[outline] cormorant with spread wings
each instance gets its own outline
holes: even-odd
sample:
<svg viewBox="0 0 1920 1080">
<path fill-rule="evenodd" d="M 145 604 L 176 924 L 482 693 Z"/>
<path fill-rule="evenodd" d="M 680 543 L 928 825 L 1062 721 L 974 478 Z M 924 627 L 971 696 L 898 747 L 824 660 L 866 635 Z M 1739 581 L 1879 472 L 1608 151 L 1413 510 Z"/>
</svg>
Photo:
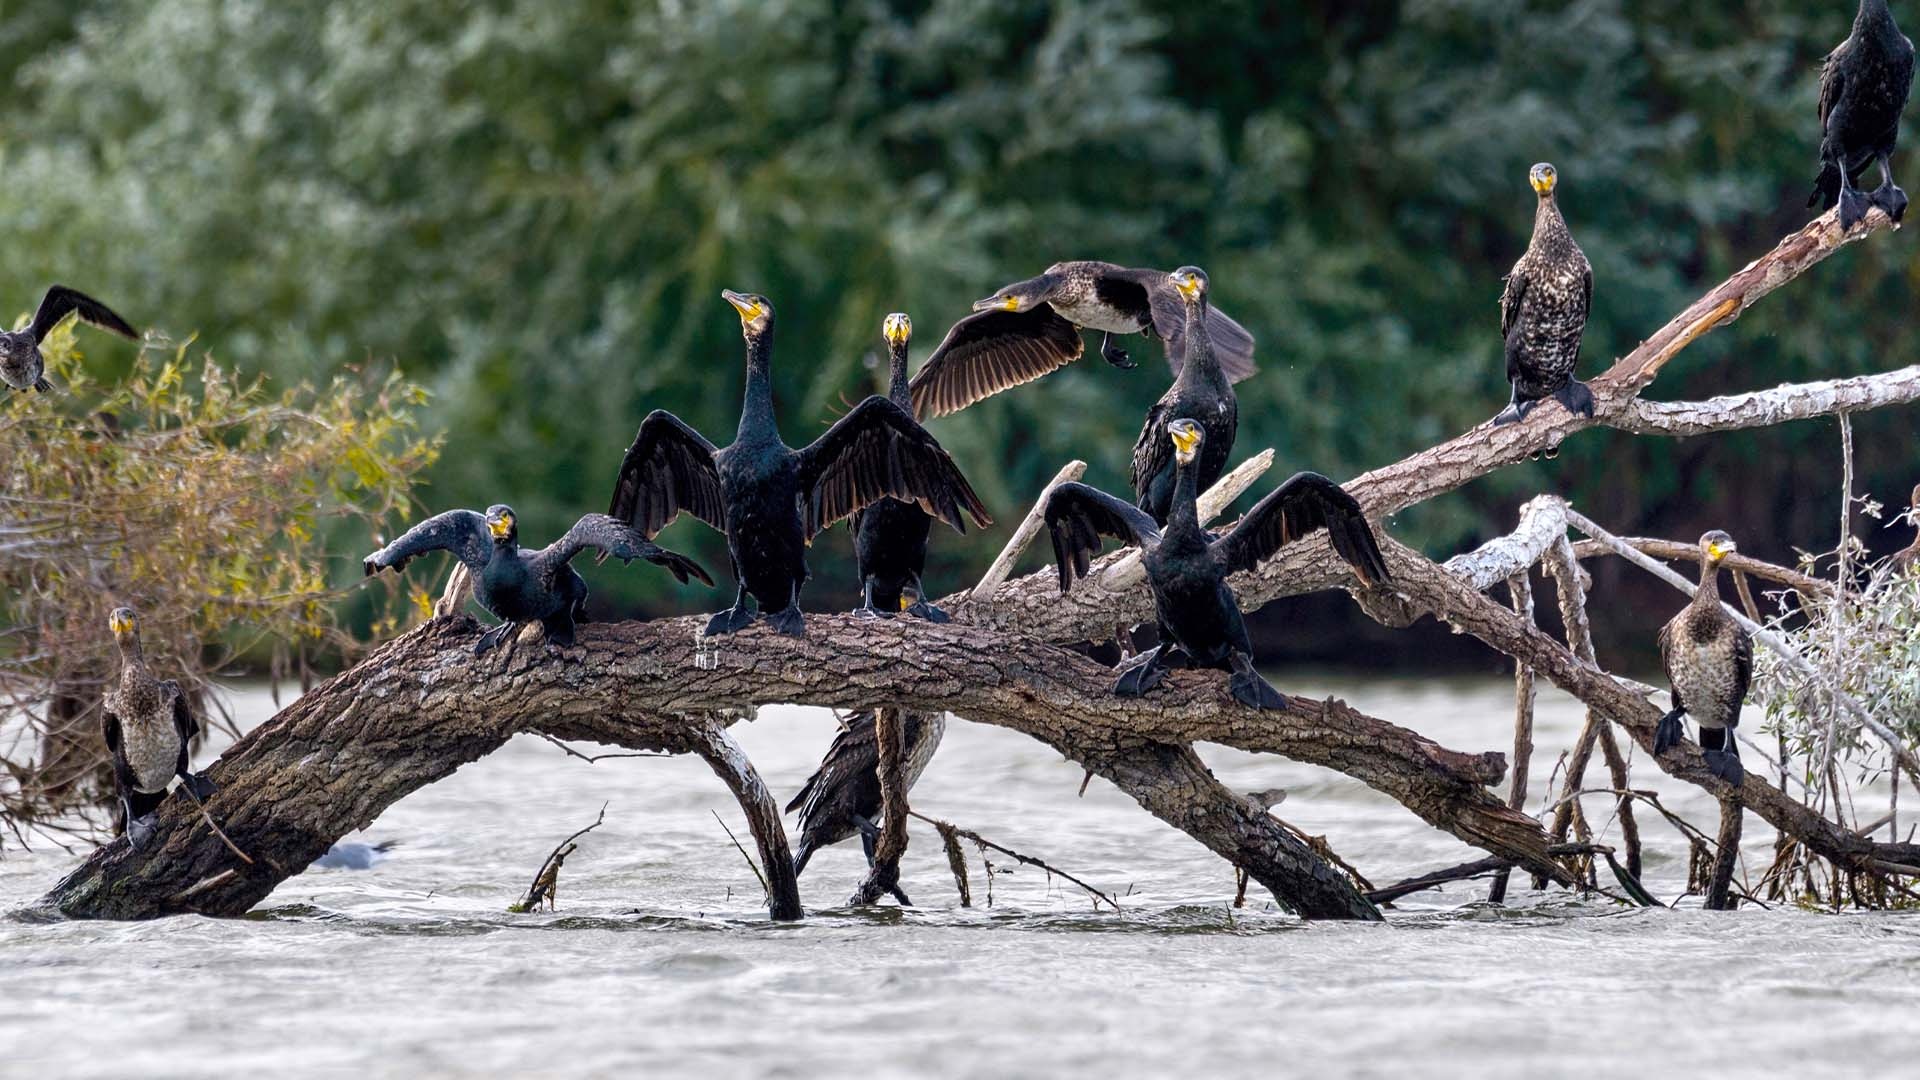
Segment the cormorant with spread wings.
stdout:
<svg viewBox="0 0 1920 1080">
<path fill-rule="evenodd" d="M 35 390 L 43 393 L 52 392 L 56 387 L 44 376 L 45 364 L 38 347 L 68 315 L 76 313 L 81 321 L 130 339 L 138 339 L 139 333 L 120 316 L 98 301 L 75 290 L 55 284 L 45 294 L 30 325 L 18 331 L 0 331 L 0 382 L 17 390 Z"/>
</svg>

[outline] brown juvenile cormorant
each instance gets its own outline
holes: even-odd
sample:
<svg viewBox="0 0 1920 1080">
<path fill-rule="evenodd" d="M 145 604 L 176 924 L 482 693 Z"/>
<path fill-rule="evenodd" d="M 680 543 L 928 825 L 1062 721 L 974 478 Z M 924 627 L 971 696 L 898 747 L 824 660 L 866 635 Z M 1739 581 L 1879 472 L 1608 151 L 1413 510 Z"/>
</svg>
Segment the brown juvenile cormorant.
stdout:
<svg viewBox="0 0 1920 1080">
<path fill-rule="evenodd" d="M 1920 531 L 1917 531 L 1913 543 L 1895 555 L 1891 565 L 1893 573 L 1898 574 L 1920 568 Z M 1910 496 L 1909 523 L 1920 529 L 1920 485 L 1916 485 Z"/>
<path fill-rule="evenodd" d="M 706 635 L 733 633 L 752 622 L 749 593 L 776 631 L 800 637 L 805 632 L 798 595 L 808 576 L 806 549 L 817 532 L 886 496 L 908 501 L 963 533 L 963 511 L 982 526 L 992 523 L 981 502 L 950 457 L 904 408 L 879 395 L 867 397 L 810 445 L 796 450 L 783 444 L 775 420 L 770 368 L 775 309 L 764 297 L 725 291 L 722 296 L 738 311 L 747 348 L 747 377 L 743 407 L 734 443 L 721 450 L 672 414 L 657 409 L 642 422 L 622 464 L 609 511 L 650 538 L 685 510 L 725 534 L 739 590 L 733 607 L 708 620 Z"/>
<path fill-rule="evenodd" d="M 1743 775 L 1734 735 L 1752 673 L 1752 638 L 1721 606 L 1718 584 L 1721 561 L 1738 549 L 1728 533 L 1713 530 L 1700 539 L 1702 569 L 1699 587 L 1692 601 L 1659 631 L 1659 642 L 1670 687 L 1672 710 L 1659 722 L 1653 747 L 1656 757 L 1677 744 L 1683 736 L 1682 715 L 1690 715 L 1698 726 L 1705 760 L 1710 772 L 1734 786 L 1740 785 Z"/>
<path fill-rule="evenodd" d="M 1061 484 L 1050 496 L 1043 513 L 1052 538 L 1063 594 L 1077 577 L 1085 577 L 1105 535 L 1138 545 L 1154 599 L 1161 644 L 1126 663 L 1113 691 L 1135 697 L 1155 687 L 1175 660 L 1190 666 L 1232 671 L 1229 686 L 1235 698 L 1256 709 L 1285 709 L 1288 702 L 1254 670 L 1252 646 L 1227 576 L 1254 568 L 1289 543 L 1325 527 L 1335 551 L 1368 586 L 1387 581 L 1390 574 L 1360 505 L 1336 483 L 1315 473 L 1296 474 L 1263 499 L 1226 534 L 1216 539 L 1198 523 L 1196 467 L 1205 433 L 1200 425 L 1183 417 L 1168 424 L 1167 435 L 1174 447 L 1178 481 L 1166 530 L 1139 508 L 1082 483 Z"/>
<path fill-rule="evenodd" d="M 516 515 L 510 506 L 493 505 L 483 515 L 470 510 L 451 510 L 423 521 L 363 561 L 363 570 L 369 577 L 386 568 L 401 569 L 413 558 L 432 551 L 447 550 L 474 573 L 474 597 L 502 623 L 482 635 L 473 651 L 479 656 L 506 641 L 528 622 L 542 622 L 548 643 L 561 647 L 573 645 L 575 622 L 585 621 L 586 583 L 569 564 L 572 558 L 588 547 L 627 563 L 637 558 L 665 567 L 682 584 L 691 576 L 712 587 L 714 581 L 696 561 L 655 545 L 622 522 L 601 514 L 585 514 L 561 539 L 539 551 L 519 546 Z"/>
<path fill-rule="evenodd" d="M 138 631 L 138 617 L 132 608 L 120 607 L 109 614 L 109 626 L 120 651 L 121 669 L 118 682 L 103 697 L 104 738 L 112 761 L 116 792 L 123 808 L 125 833 L 134 849 L 144 848 L 153 834 L 156 810 L 165 799 L 170 781 L 176 776 L 202 801 L 214 794 L 215 786 L 204 777 L 189 771 L 190 743 L 199 730 L 179 683 L 155 678 L 144 657 Z"/>
<path fill-rule="evenodd" d="M 1058 262 L 1038 277 L 1008 285 L 973 305 L 974 313 L 956 324 L 911 381 L 914 414 L 924 419 L 944 416 L 1008 389 L 1039 378 L 1078 359 L 1083 353 L 1082 328 L 1103 331 L 1101 354 L 1110 364 L 1127 369 L 1136 365 L 1112 340 L 1114 334 L 1142 333 L 1163 340 L 1169 365 L 1178 373 L 1185 356 L 1185 305 L 1164 271 L 1132 269 L 1097 261 Z M 1241 325 L 1215 309 L 1207 320 L 1222 369 L 1233 383 L 1255 373 L 1253 338 Z"/>
<path fill-rule="evenodd" d="M 785 808 L 788 813 L 798 811 L 800 834 L 793 859 L 795 876 L 800 875 L 814 852 L 859 833 L 867 860 L 872 864 L 883 804 L 878 774 L 878 753 L 874 712 L 863 711 L 848 718 L 815 771 Z M 902 764 L 904 784 L 909 791 L 927 768 L 945 732 L 945 713 L 906 712 L 903 719 L 904 753 Z"/>
<path fill-rule="evenodd" d="M 1497 425 L 1520 421 L 1548 396 L 1557 399 L 1570 411 L 1593 417 L 1596 404 L 1588 387 L 1573 378 L 1591 305 L 1593 282 L 1590 265 L 1571 234 L 1556 202 L 1557 172 L 1551 164 L 1533 165 L 1529 179 L 1539 198 L 1531 244 L 1507 276 L 1501 303 L 1501 323 L 1508 379 L 1512 388 L 1511 404 L 1492 421 Z"/>
<path fill-rule="evenodd" d="M 1208 275 L 1198 268 L 1189 266 L 1168 274 L 1168 282 L 1181 301 L 1185 322 L 1183 337 L 1186 352 L 1173 385 L 1149 411 L 1133 452 L 1131 478 L 1138 506 L 1163 525 L 1167 522 L 1175 486 L 1175 468 L 1167 428 L 1169 420 L 1182 417 L 1200 425 L 1205 436 L 1192 473 L 1200 491 L 1211 488 L 1223 472 L 1237 434 L 1237 399 L 1211 339 Z"/>
<path fill-rule="evenodd" d="M 899 610 L 936 622 L 948 622 L 948 615 L 927 601 L 922 579 L 932 519 L 917 505 L 888 497 L 856 512 L 851 519 L 857 568 L 862 585 L 863 602 L 857 613 L 867 617 L 890 617 Z M 912 333 L 912 322 L 905 313 L 891 313 L 884 320 L 883 333 L 889 348 L 890 379 L 888 399 L 903 409 L 912 409 L 908 392 L 907 353 Z M 909 585 L 915 595 L 910 606 L 904 595 Z"/>
<path fill-rule="evenodd" d="M 44 361 L 38 346 L 69 313 L 77 313 L 81 321 L 131 339 L 138 339 L 138 332 L 118 315 L 98 301 L 65 286 L 54 285 L 45 294 L 30 326 L 18 331 L 0 331 L 0 381 L 17 391 L 32 389 L 44 393 L 54 391 L 54 385 L 44 377 Z"/>
<path fill-rule="evenodd" d="M 1908 200 L 1892 179 L 1890 161 L 1896 147 L 1900 119 L 1910 93 L 1914 69 L 1914 45 L 1897 28 L 1886 0 L 1862 0 L 1849 37 L 1829 54 L 1822 69 L 1818 110 L 1823 132 L 1819 155 L 1822 167 L 1807 205 L 1824 211 L 1838 204 L 1841 228 L 1848 229 L 1864 217 L 1870 206 L 1880 206 L 1896 223 L 1902 219 Z M 1870 164 L 1878 163 L 1882 180 L 1879 189 L 1863 194 L 1854 186 Z"/>
</svg>

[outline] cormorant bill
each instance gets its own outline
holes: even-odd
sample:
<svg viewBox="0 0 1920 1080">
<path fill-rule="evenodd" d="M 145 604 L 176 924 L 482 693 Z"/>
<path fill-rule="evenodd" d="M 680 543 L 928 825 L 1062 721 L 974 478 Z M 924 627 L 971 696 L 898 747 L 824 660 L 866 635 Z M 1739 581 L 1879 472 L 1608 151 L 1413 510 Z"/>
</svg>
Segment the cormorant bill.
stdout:
<svg viewBox="0 0 1920 1080">
<path fill-rule="evenodd" d="M 801 874 L 814 852 L 842 841 L 859 832 L 868 864 L 873 862 L 883 804 L 878 775 L 878 752 L 874 712 L 862 711 L 848 718 L 813 774 L 784 809 L 790 814 L 798 811 L 800 831 L 793 859 L 796 878 Z M 906 712 L 903 718 L 905 751 L 903 763 L 904 782 L 909 792 L 927 768 L 945 732 L 945 713 Z"/>
<path fill-rule="evenodd" d="M 1193 475 L 1200 491 L 1213 487 L 1223 472 L 1237 434 L 1237 398 L 1212 344 L 1208 277 L 1200 268 L 1188 266 L 1175 271 L 1166 279 L 1184 308 L 1185 327 L 1182 336 L 1186 351 L 1173 385 L 1149 411 L 1133 452 L 1130 478 L 1138 506 L 1163 525 L 1167 522 L 1175 486 L 1175 468 L 1168 434 L 1168 421 L 1182 417 L 1200 425 L 1205 436 Z"/>
<path fill-rule="evenodd" d="M 1255 671 L 1251 643 L 1227 576 L 1252 569 L 1288 544 L 1325 527 L 1333 548 L 1365 585 L 1388 582 L 1389 572 L 1361 506 L 1336 483 L 1315 473 L 1298 473 L 1260 501 L 1234 528 L 1216 540 L 1200 525 L 1197 513 L 1196 464 L 1206 435 L 1202 426 L 1182 417 L 1167 424 L 1178 472 L 1172 510 L 1164 531 L 1143 510 L 1085 484 L 1067 483 L 1055 488 L 1044 509 L 1064 594 L 1076 578 L 1085 577 L 1105 535 L 1139 546 L 1155 605 L 1161 645 L 1128 661 L 1113 689 L 1117 695 L 1138 696 L 1158 685 L 1173 662 L 1233 672 L 1228 683 L 1235 699 L 1256 709 L 1285 709 L 1288 701 Z"/>
<path fill-rule="evenodd" d="M 1823 134 L 1819 154 L 1822 167 L 1807 205 L 1823 211 L 1839 204 L 1839 223 L 1844 231 L 1859 222 L 1873 205 L 1881 207 L 1895 223 L 1901 220 L 1909 199 L 1892 179 L 1890 161 L 1896 147 L 1900 120 L 1912 86 L 1915 53 L 1913 43 L 1900 33 L 1886 0 L 1861 0 L 1850 35 L 1828 55 L 1822 68 L 1818 112 Z M 1870 164 L 1878 163 L 1883 183 L 1872 193 L 1861 193 L 1855 186 Z"/>
<path fill-rule="evenodd" d="M 1573 378 L 1591 305 L 1593 280 L 1589 263 L 1571 234 L 1556 202 L 1557 172 L 1552 164 L 1533 165 L 1529 179 L 1539 198 L 1531 244 L 1507 276 L 1501 303 L 1501 329 L 1505 345 L 1506 373 L 1512 388 L 1511 404 L 1493 419 L 1496 426 L 1523 420 L 1539 402 L 1552 396 L 1570 411 L 1592 418 L 1596 404 L 1588 387 Z"/>
<path fill-rule="evenodd" d="M 796 637 L 805 633 L 798 595 L 808 576 L 806 549 L 817 532 L 887 496 L 907 502 L 964 533 L 963 511 L 982 527 L 992 523 L 983 505 L 948 454 L 906 409 L 877 394 L 864 399 L 809 446 L 796 450 L 784 445 L 776 425 L 770 369 L 775 309 L 764 297 L 726 290 L 722 295 L 739 313 L 747 354 L 746 394 L 734 443 L 721 450 L 672 414 L 657 410 L 644 420 L 624 457 L 609 512 L 651 538 L 684 510 L 725 534 L 739 589 L 734 606 L 708 620 L 706 635 L 730 634 L 751 624 L 750 594 L 775 630 Z"/>
<path fill-rule="evenodd" d="M 122 318 L 100 302 L 65 286 L 53 285 L 45 294 L 30 326 L 18 331 L 0 331 L 0 381 L 16 390 L 36 390 L 43 393 L 54 391 L 55 387 L 44 375 L 44 361 L 38 347 L 69 313 L 77 313 L 81 321 L 133 340 L 138 340 L 139 333 Z"/>
<path fill-rule="evenodd" d="M 116 791 L 123 811 L 125 832 L 132 848 L 143 849 L 153 836 L 156 808 L 165 800 L 170 782 L 176 775 L 200 801 L 211 797 L 217 789 L 211 781 L 189 770 L 190 742 L 199 730 L 179 683 L 156 678 L 146 662 L 138 631 L 138 616 L 130 606 L 112 610 L 108 622 L 121 656 L 120 680 L 103 697 L 103 734 L 112 762 Z"/>
<path fill-rule="evenodd" d="M 1684 733 L 1680 717 L 1690 715 L 1697 724 L 1706 763 L 1712 773 L 1734 787 L 1744 779 L 1734 734 L 1752 674 L 1752 637 L 1722 608 L 1718 584 L 1721 562 L 1738 549 L 1729 534 L 1715 530 L 1700 539 L 1702 573 L 1693 600 L 1660 630 L 1658 639 L 1669 683 L 1672 708 L 1657 726 L 1653 750 L 1656 757 L 1678 744 Z"/>
<path fill-rule="evenodd" d="M 586 547 L 628 563 L 637 558 L 665 567 L 683 585 L 692 577 L 711 587 L 714 581 L 696 561 L 657 546 L 622 522 L 601 514 L 586 514 L 559 540 L 539 551 L 518 545 L 517 516 L 510 506 L 495 504 L 483 515 L 470 510 L 450 510 L 421 522 L 363 561 L 364 574 L 371 576 L 388 567 L 399 571 L 413 558 L 432 551 L 448 550 L 474 574 L 474 598 L 501 623 L 481 636 L 473 651 L 479 656 L 513 637 L 527 622 L 542 622 L 548 644 L 564 647 L 573 645 L 575 623 L 586 619 L 587 584 L 569 564 Z"/>
<path fill-rule="evenodd" d="M 933 520 L 916 505 L 888 497 L 854 513 L 851 520 L 857 568 L 862 585 L 863 603 L 855 614 L 870 618 L 889 618 L 900 610 L 940 624 L 949 621 L 947 614 L 927 600 L 921 577 L 926 560 L 928 536 Z M 912 408 L 908 392 L 907 353 L 912 331 L 911 319 L 904 313 L 891 313 L 884 320 L 883 333 L 889 349 L 890 373 L 888 399 L 904 409 Z M 909 604 L 906 595 L 910 586 L 914 598 Z"/>
<path fill-rule="evenodd" d="M 1116 367 L 1131 368 L 1136 364 L 1112 341 L 1113 335 L 1140 333 L 1163 340 L 1169 365 L 1178 375 L 1185 356 L 1185 304 L 1164 271 L 1128 268 L 1096 261 L 1058 262 L 1038 277 L 1007 285 L 973 305 L 973 314 L 957 322 L 911 381 L 913 411 L 921 420 L 947 415 L 993 395 L 1041 377 L 1080 358 L 1084 350 L 1081 329 L 1102 330 L 1101 356 Z M 1231 382 L 1240 382 L 1255 373 L 1253 337 L 1221 311 L 1212 310 L 1206 318 L 1221 366 Z"/>
</svg>

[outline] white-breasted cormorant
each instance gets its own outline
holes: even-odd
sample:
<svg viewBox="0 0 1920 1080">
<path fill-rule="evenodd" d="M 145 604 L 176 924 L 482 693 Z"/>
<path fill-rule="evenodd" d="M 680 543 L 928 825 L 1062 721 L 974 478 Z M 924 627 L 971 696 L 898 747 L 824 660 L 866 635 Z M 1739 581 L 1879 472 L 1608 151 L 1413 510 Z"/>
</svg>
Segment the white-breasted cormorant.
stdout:
<svg viewBox="0 0 1920 1080">
<path fill-rule="evenodd" d="M 1744 778 L 1734 734 L 1752 674 L 1752 638 L 1722 607 L 1718 585 L 1721 562 L 1738 549 L 1729 534 L 1715 530 L 1700 539 L 1702 573 L 1695 598 L 1659 631 L 1659 644 L 1670 685 L 1671 711 L 1658 723 L 1653 750 L 1657 757 L 1683 738 L 1682 715 L 1691 716 L 1698 727 L 1706 764 L 1713 774 L 1737 787 Z"/>
<path fill-rule="evenodd" d="M 45 294 L 30 326 L 18 331 L 0 331 L 0 381 L 17 391 L 32 389 L 44 393 L 53 391 L 56 387 L 44 376 L 44 361 L 38 346 L 69 313 L 76 313 L 83 322 L 130 339 L 138 339 L 139 333 L 122 318 L 97 300 L 61 285 L 53 285 Z"/>
<path fill-rule="evenodd" d="M 470 510 L 451 510 L 421 522 L 363 561 L 363 570 L 369 577 L 388 567 L 400 571 L 414 556 L 446 549 L 474 573 L 474 598 L 502 623 L 482 635 L 473 650 L 478 656 L 501 644 L 528 622 L 541 622 L 550 645 L 572 646 L 576 621 L 585 621 L 586 583 L 569 564 L 584 549 L 591 548 L 627 563 L 637 558 L 665 567 L 683 585 L 692 577 L 711 587 L 714 581 L 696 561 L 657 546 L 623 522 L 602 514 L 586 514 L 559 540 L 539 551 L 518 545 L 517 516 L 510 506 L 495 504 L 484 515 Z"/>
<path fill-rule="evenodd" d="M 1251 642 L 1227 576 L 1252 569 L 1293 541 L 1326 527 L 1333 549 L 1368 586 L 1389 580 L 1389 572 L 1361 506 L 1334 481 L 1314 473 L 1298 473 L 1264 498 L 1226 534 L 1216 539 L 1198 522 L 1196 465 L 1205 435 L 1201 425 L 1182 417 L 1167 424 L 1167 437 L 1174 444 L 1177 478 L 1171 513 L 1163 531 L 1143 510 L 1089 486 L 1071 482 L 1055 488 L 1045 507 L 1063 594 L 1077 577 L 1085 577 L 1105 535 L 1138 545 L 1154 599 L 1161 644 L 1126 663 L 1113 691 L 1135 697 L 1155 687 L 1173 663 L 1233 672 L 1229 684 L 1235 699 L 1257 709 L 1285 709 L 1288 702 L 1254 670 Z"/>
<path fill-rule="evenodd" d="M 122 665 L 118 681 L 103 697 L 103 728 L 129 843 L 136 849 L 143 848 L 153 835 L 156 808 L 165 800 L 171 780 L 177 777 L 202 801 L 216 792 L 213 783 L 189 769 L 190 743 L 199 730 L 183 691 L 176 681 L 156 679 L 145 659 L 139 635 L 137 615 L 131 607 L 119 607 L 109 614 L 109 626 L 119 650 Z"/>
<path fill-rule="evenodd" d="M 884 803 L 879 781 L 875 713 L 864 710 L 847 719 L 818 766 L 785 809 L 789 814 L 798 811 L 800 833 L 793 858 L 796 877 L 802 872 L 814 851 L 840 842 L 859 832 L 868 864 L 872 863 Z M 903 719 L 903 781 L 909 792 L 927 768 L 945 732 L 945 713 L 905 712 Z"/>
<path fill-rule="evenodd" d="M 1539 197 L 1531 244 L 1507 276 L 1501 302 L 1501 331 L 1503 336 L 1507 378 L 1512 388 L 1511 404 L 1493 419 L 1496 426 L 1522 420 L 1541 401 L 1552 396 L 1570 411 L 1593 417 L 1596 404 L 1588 387 L 1574 378 L 1584 331 L 1591 309 L 1593 282 L 1590 264 L 1571 234 L 1556 202 L 1557 170 L 1549 163 L 1538 163 L 1531 169 L 1530 182 Z"/>
<path fill-rule="evenodd" d="M 1822 69 L 1818 110 L 1823 133 L 1819 154 L 1822 167 L 1807 205 L 1823 211 L 1839 204 L 1839 224 L 1847 230 L 1864 217 L 1870 206 L 1880 206 L 1896 223 L 1902 219 L 1908 200 L 1892 179 L 1890 161 L 1896 147 L 1900 120 L 1912 86 L 1915 53 L 1913 43 L 1900 33 L 1886 0 L 1862 0 L 1850 35 L 1828 55 Z M 1870 193 L 1863 193 L 1854 186 L 1870 164 L 1879 164 L 1882 186 Z"/>
<path fill-rule="evenodd" d="M 850 521 L 863 601 L 857 613 L 869 617 L 888 617 L 902 610 L 934 622 L 947 622 L 949 616 L 927 600 L 922 580 L 932 519 L 918 505 L 887 497 L 855 513 Z M 883 333 L 889 349 L 889 400 L 904 409 L 912 409 L 908 392 L 907 355 L 912 333 L 911 319 L 904 313 L 891 313 L 884 320 Z M 911 587 L 914 599 L 909 606 L 905 593 Z"/>
<path fill-rule="evenodd" d="M 944 416 L 1008 389 L 1039 378 L 1078 359 L 1084 352 L 1082 328 L 1103 331 L 1101 354 L 1110 364 L 1127 369 L 1136 365 L 1112 340 L 1114 334 L 1142 333 L 1163 340 L 1168 363 L 1178 374 L 1185 355 L 1185 305 L 1164 271 L 1132 269 L 1097 261 L 1058 262 L 1038 277 L 1011 284 L 973 305 L 974 314 L 958 321 L 911 381 L 914 414 L 924 419 Z M 1253 337 L 1223 312 L 1211 310 L 1207 321 L 1222 368 L 1233 383 L 1255 373 Z"/>
<path fill-rule="evenodd" d="M 623 460 L 609 512 L 651 538 L 684 510 L 725 534 L 739 590 L 733 608 L 715 614 L 704 631 L 709 635 L 732 633 L 751 623 L 750 594 L 775 630 L 798 637 L 805 631 L 798 595 L 808 576 L 806 549 L 817 532 L 887 496 L 915 503 L 932 516 L 964 533 L 963 511 L 983 527 L 992 520 L 953 460 L 905 409 L 879 394 L 864 399 L 809 446 L 795 450 L 782 442 L 775 417 L 770 368 L 775 309 L 764 297 L 726 290 L 722 296 L 738 311 L 746 343 L 747 371 L 744 403 L 734 443 L 721 450 L 674 415 L 658 409 L 644 420 Z"/>
<path fill-rule="evenodd" d="M 1210 489 L 1223 473 L 1237 434 L 1237 399 L 1212 340 L 1209 278 L 1200 268 L 1188 266 L 1168 274 L 1168 283 L 1182 304 L 1185 327 L 1182 336 L 1185 353 L 1173 384 L 1149 411 L 1134 448 L 1130 475 L 1138 506 L 1164 526 L 1168 519 L 1175 486 L 1174 455 L 1167 434 L 1168 421 L 1182 417 L 1199 425 L 1205 436 L 1192 471 L 1199 491 Z"/>
</svg>

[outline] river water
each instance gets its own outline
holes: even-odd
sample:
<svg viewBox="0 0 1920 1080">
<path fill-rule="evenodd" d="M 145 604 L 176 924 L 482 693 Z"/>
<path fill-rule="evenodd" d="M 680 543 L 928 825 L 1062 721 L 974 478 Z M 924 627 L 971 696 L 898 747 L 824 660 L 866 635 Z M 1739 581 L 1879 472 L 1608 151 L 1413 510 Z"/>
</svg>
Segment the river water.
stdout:
<svg viewBox="0 0 1920 1080">
<path fill-rule="evenodd" d="M 616 1076 L 641 1074 L 951 1076 L 1167 1075 L 1535 1076 L 1683 1070 L 1690 1075 L 1915 1075 L 1910 1038 L 1920 1002 L 1920 915 L 1822 915 L 1793 910 L 1633 910 L 1516 885 L 1504 910 L 1484 906 L 1484 881 L 1403 900 L 1384 926 L 1297 923 L 1257 890 L 1234 912 L 1231 868 L 1097 779 L 1077 798 L 1081 771 L 1020 734 L 956 721 L 914 796 L 915 807 L 1042 858 L 1122 897 L 1121 913 L 1096 912 L 1082 892 L 1027 867 L 994 874 L 990 907 L 979 858 L 971 866 L 976 907 L 961 909 L 936 834 L 916 823 L 903 877 L 915 909 L 836 910 L 864 868 L 856 842 L 818 853 L 801 884 L 812 917 L 800 925 L 770 925 L 754 877 L 714 814 L 753 848 L 735 804 L 698 759 L 581 760 L 527 738 L 396 805 L 360 839 L 398 844 L 373 870 L 310 871 L 287 882 L 247 920 L 180 918 L 138 925 L 0 923 L 0 1075 Z M 1341 774 L 1208 746 L 1206 759 L 1235 790 L 1288 789 L 1280 816 L 1318 835 L 1379 883 L 1475 858 L 1477 853 Z M 1337 695 L 1464 751 L 1510 746 L 1511 686 L 1493 681 L 1361 681 L 1280 675 L 1288 692 Z M 817 709 L 771 708 L 733 730 L 782 801 L 799 787 L 831 737 L 833 719 Z M 507 914 L 549 849 L 605 806 L 606 819 L 565 866 L 555 913 Z M 56 851 L 0 859 L 0 908 L 29 903 L 76 862 Z M 1684 843 L 1664 821 L 1645 813 L 1649 888 L 1669 901 L 1684 889 Z M 1580 723 L 1573 701 L 1542 692 L 1534 791 Z M 1711 833 L 1713 802 L 1641 763 L 1634 779 Z M 1753 879 L 1764 867 L 1772 830 L 1749 818 L 1746 858 Z M 271 714 L 263 691 L 235 694 L 243 724 Z"/>
</svg>

